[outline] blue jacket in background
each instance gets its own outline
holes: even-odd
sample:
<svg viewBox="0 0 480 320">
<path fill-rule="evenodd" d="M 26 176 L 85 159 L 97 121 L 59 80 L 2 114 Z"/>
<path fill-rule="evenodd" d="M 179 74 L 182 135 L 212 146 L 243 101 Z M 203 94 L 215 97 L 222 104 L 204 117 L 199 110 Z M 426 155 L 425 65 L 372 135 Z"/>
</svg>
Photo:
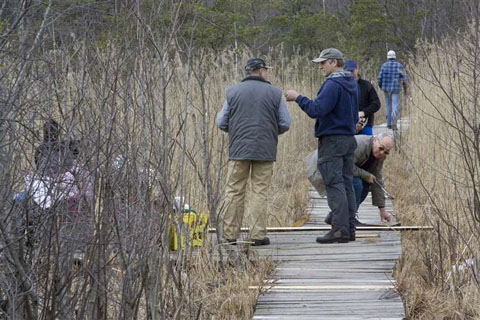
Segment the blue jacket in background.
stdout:
<svg viewBox="0 0 480 320">
<path fill-rule="evenodd" d="M 326 79 L 318 91 L 317 96 L 314 100 L 308 98 L 301 95 L 297 97 L 296 102 L 309 117 L 316 119 L 315 128 L 315 136 L 318 137 L 329 135 L 355 135 L 355 125 L 358 121 L 358 86 L 354 78 L 350 73 L 340 72 L 335 72 Z"/>
</svg>

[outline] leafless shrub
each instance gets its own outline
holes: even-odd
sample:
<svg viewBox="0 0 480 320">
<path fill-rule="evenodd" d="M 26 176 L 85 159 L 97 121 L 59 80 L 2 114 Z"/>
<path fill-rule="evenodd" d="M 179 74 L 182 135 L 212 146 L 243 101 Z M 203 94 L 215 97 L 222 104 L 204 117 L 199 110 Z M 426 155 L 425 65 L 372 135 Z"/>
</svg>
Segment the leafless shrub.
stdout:
<svg viewBox="0 0 480 320">
<path fill-rule="evenodd" d="M 271 262 L 259 260 L 254 267 L 246 262 L 245 271 L 232 268 L 216 255 L 214 236 L 205 250 L 195 254 L 190 243 L 173 255 L 169 247 L 169 234 L 174 228 L 178 234 L 186 231 L 181 210 L 173 211 L 173 198 L 178 195 L 200 212 L 209 213 L 211 224 L 219 226 L 221 202 L 225 179 L 226 148 L 225 137 L 215 126 L 214 118 L 223 102 L 225 87 L 240 80 L 235 71 L 234 53 L 226 52 L 216 56 L 191 46 L 188 37 L 184 40 L 176 33 L 182 12 L 173 10 L 164 34 L 155 34 L 150 26 L 167 2 L 158 2 L 158 10 L 146 13 L 133 6 L 129 9 L 134 22 L 124 31 L 124 36 L 73 43 L 71 47 L 52 47 L 45 44 L 44 32 L 52 32 L 48 23 L 32 26 L 25 22 L 26 34 L 36 34 L 33 43 L 21 38 L 23 55 L 6 54 L 2 57 L 7 71 L 2 76 L 2 106 L 0 120 L 1 219 L 0 228 L 0 318 L 17 319 L 119 319 L 250 318 L 258 291 L 248 289 L 248 284 L 261 285 L 263 279 L 272 269 Z M 303 214 L 308 188 L 303 172 L 303 156 L 315 147 L 311 123 L 295 106 L 292 112 L 295 127 L 278 143 L 280 148 L 269 209 L 271 225 L 289 225 Z M 55 176 L 55 187 L 46 188 L 53 202 L 46 206 L 33 199 L 35 188 L 23 178 L 35 170 L 34 152 L 41 142 L 41 126 L 51 117 L 60 123 L 62 140 L 78 141 L 79 153 L 75 158 L 75 168 Z M 304 63 L 300 58 L 287 65 L 281 61 L 272 81 L 279 86 L 293 86 L 311 94 L 319 88 L 311 70 L 306 81 L 295 70 Z M 37 8 L 47 21 L 53 17 L 48 3 Z M 27 195 L 24 200 L 11 200 L 23 189 Z M 15 46 L 15 40 L 1 43 L 6 46 Z M 226 292 L 235 294 L 223 302 Z M 43 179 L 45 174 L 41 171 L 36 174 Z"/>
<path fill-rule="evenodd" d="M 403 237 L 403 255 L 398 273 L 400 287 L 404 294 L 407 310 L 411 318 L 431 318 L 468 319 L 480 316 L 478 305 L 480 293 L 478 264 L 480 243 L 479 214 L 479 170 L 480 160 L 478 102 L 479 82 L 478 73 L 479 31 L 478 22 L 471 25 L 470 31 L 436 43 L 419 43 L 418 48 L 419 55 L 410 62 L 410 73 L 413 84 L 409 115 L 410 127 L 401 147 L 402 155 L 396 155 L 396 161 L 390 161 L 395 172 L 389 178 L 392 188 L 396 189 L 398 194 L 396 206 L 404 224 L 432 225 L 436 231 L 426 233 L 412 234 Z"/>
</svg>

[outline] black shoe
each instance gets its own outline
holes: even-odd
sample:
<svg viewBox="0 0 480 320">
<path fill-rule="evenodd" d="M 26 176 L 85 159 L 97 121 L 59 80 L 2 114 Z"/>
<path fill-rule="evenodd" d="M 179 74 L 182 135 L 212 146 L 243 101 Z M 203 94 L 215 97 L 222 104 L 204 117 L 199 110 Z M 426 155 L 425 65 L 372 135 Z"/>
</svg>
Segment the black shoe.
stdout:
<svg viewBox="0 0 480 320">
<path fill-rule="evenodd" d="M 270 241 L 268 237 L 266 237 L 263 239 L 250 240 L 253 242 L 252 245 L 252 246 L 256 246 L 269 245 L 270 243 Z"/>
<path fill-rule="evenodd" d="M 340 230 L 333 230 L 333 229 L 323 236 L 319 237 L 316 238 L 316 242 L 324 244 L 329 243 L 337 243 L 335 242 L 341 243 L 345 243 L 349 242 L 351 236 L 343 234 Z"/>
<path fill-rule="evenodd" d="M 225 241 L 226 243 L 231 245 L 235 245 L 237 244 L 237 240 L 235 239 L 225 239 Z"/>
<path fill-rule="evenodd" d="M 361 226 L 365 226 L 366 224 L 360 221 L 356 218 L 354 218 L 354 224 L 356 227 Z"/>
<path fill-rule="evenodd" d="M 387 125 L 388 130 L 389 129 L 392 129 L 392 126 L 391 125 Z"/>
<path fill-rule="evenodd" d="M 331 225 L 332 221 L 332 217 L 333 215 L 331 211 L 330 211 L 325 218 L 324 221 L 326 224 Z"/>
<path fill-rule="evenodd" d="M 352 241 L 356 241 L 356 235 L 355 231 L 350 231 L 350 234 L 349 241 L 354 242 Z"/>
</svg>

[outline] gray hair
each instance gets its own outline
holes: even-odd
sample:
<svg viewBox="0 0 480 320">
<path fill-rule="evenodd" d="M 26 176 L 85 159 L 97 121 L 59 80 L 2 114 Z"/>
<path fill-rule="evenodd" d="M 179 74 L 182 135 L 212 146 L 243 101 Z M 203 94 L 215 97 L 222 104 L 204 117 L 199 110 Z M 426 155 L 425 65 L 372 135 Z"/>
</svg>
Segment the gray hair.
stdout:
<svg viewBox="0 0 480 320">
<path fill-rule="evenodd" d="M 249 71 L 245 71 L 246 75 L 247 76 L 254 75 L 258 75 L 260 70 L 260 68 L 257 69 Z"/>
<path fill-rule="evenodd" d="M 394 135 L 388 132 L 383 132 L 381 133 L 380 133 L 374 136 L 374 137 L 378 139 L 378 141 L 380 141 L 385 138 L 388 137 L 392 140 L 395 145 L 395 140 Z"/>
</svg>

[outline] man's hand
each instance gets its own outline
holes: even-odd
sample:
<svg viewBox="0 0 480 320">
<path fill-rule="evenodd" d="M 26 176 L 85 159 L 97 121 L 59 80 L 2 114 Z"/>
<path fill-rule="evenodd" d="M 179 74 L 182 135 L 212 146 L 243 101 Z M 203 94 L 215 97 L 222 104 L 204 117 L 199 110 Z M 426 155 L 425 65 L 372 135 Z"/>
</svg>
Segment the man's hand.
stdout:
<svg viewBox="0 0 480 320">
<path fill-rule="evenodd" d="M 372 184 L 375 182 L 376 178 L 373 174 L 370 174 L 369 178 L 366 180 L 367 183 Z"/>
<path fill-rule="evenodd" d="M 285 93 L 285 97 L 287 101 L 295 101 L 296 99 L 299 95 L 299 93 L 297 91 L 293 90 L 287 90 Z"/>
<path fill-rule="evenodd" d="M 387 212 L 385 208 L 379 208 L 380 212 L 380 220 L 382 224 L 388 222 L 390 222 L 392 218 L 390 214 Z"/>
<path fill-rule="evenodd" d="M 359 133 L 362 129 L 362 128 L 361 124 L 357 123 L 355 129 L 356 129 L 356 133 Z"/>
</svg>

